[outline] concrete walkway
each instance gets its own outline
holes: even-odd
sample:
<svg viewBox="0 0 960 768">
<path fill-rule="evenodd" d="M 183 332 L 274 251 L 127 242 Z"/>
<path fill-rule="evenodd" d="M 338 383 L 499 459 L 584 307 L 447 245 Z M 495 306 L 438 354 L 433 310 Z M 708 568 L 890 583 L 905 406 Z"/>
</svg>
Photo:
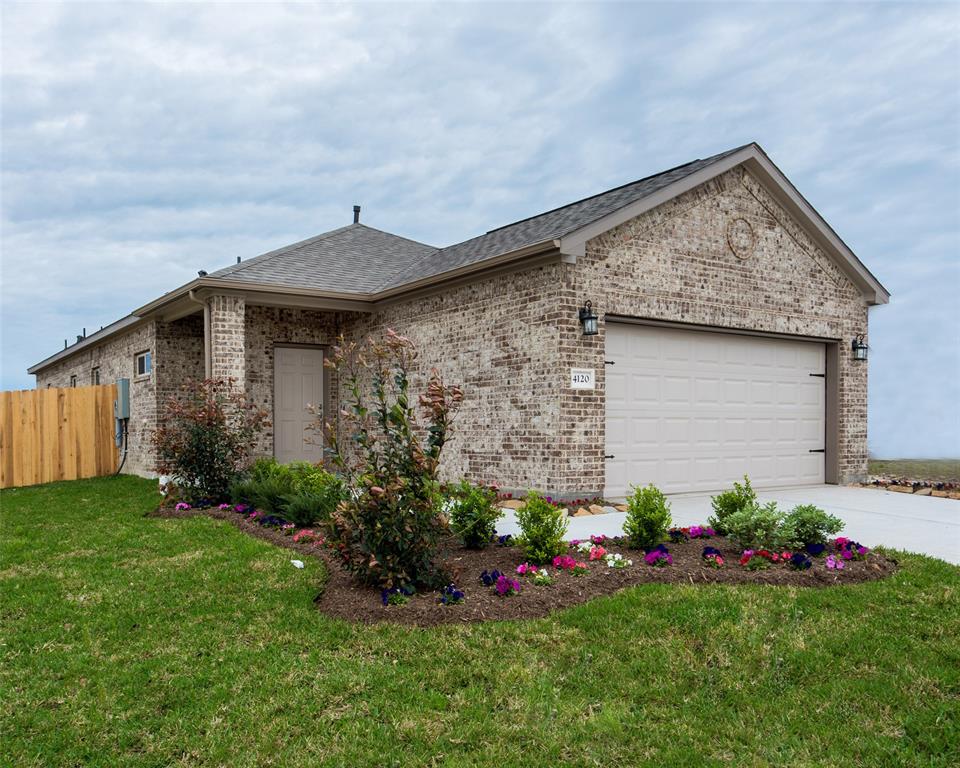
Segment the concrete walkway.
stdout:
<svg viewBox="0 0 960 768">
<path fill-rule="evenodd" d="M 797 504 L 806 503 L 814 504 L 843 520 L 846 524 L 842 534 L 870 547 L 882 545 L 925 554 L 960 565 L 960 501 L 864 488 L 825 485 L 775 489 L 757 492 L 761 502 L 776 501 L 781 508 L 788 510 Z M 669 497 L 674 524 L 680 526 L 705 523 L 711 513 L 710 494 L 678 494 Z M 621 535 L 625 514 L 613 511 L 603 515 L 570 518 L 568 538 L 587 538 L 590 534 Z M 518 529 L 512 510 L 507 510 L 497 527 L 500 534 L 517 533 Z"/>
</svg>

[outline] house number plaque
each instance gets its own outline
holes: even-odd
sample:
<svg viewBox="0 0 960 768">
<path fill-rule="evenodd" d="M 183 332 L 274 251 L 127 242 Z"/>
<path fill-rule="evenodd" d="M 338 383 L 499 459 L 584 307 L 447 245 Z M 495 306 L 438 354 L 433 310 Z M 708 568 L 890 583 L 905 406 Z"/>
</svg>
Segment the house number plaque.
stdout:
<svg viewBox="0 0 960 768">
<path fill-rule="evenodd" d="M 571 389 L 591 390 L 595 389 L 595 369 L 579 369 L 575 368 L 570 370 L 570 377 Z"/>
</svg>

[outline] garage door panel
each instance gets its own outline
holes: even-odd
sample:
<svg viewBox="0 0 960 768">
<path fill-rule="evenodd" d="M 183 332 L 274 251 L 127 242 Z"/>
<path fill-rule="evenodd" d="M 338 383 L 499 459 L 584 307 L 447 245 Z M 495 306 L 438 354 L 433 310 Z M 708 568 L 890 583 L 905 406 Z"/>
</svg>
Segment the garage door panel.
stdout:
<svg viewBox="0 0 960 768">
<path fill-rule="evenodd" d="M 628 402 L 630 398 L 628 396 L 628 380 L 627 376 L 619 372 L 615 372 L 607 371 L 605 379 L 605 395 L 608 409 Z"/>
<path fill-rule="evenodd" d="M 773 382 L 754 380 L 750 382 L 749 392 L 750 390 L 750 402 L 754 405 L 770 405 L 774 403 L 775 399 L 775 386 Z"/>
<path fill-rule="evenodd" d="M 659 376 L 646 374 L 635 374 L 630 377 L 630 386 L 631 404 L 656 404 L 660 402 L 661 398 L 661 382 Z"/>
<path fill-rule="evenodd" d="M 625 496 L 630 485 L 656 484 L 666 492 L 717 490 L 748 474 L 756 487 L 823 482 L 823 454 L 808 451 L 823 448 L 825 429 L 825 380 L 809 374 L 824 372 L 825 348 L 821 343 L 611 323 L 606 328 L 606 358 L 616 363 L 607 373 L 607 453 L 617 457 L 607 461 L 607 495 Z"/>
<path fill-rule="evenodd" d="M 691 382 L 689 377 L 663 376 L 662 381 L 663 402 L 670 404 L 676 404 L 691 405 Z"/>
<path fill-rule="evenodd" d="M 749 383 L 743 379 L 728 379 L 723 381 L 724 393 L 724 402 L 728 404 L 746 404 L 748 401 Z"/>
</svg>

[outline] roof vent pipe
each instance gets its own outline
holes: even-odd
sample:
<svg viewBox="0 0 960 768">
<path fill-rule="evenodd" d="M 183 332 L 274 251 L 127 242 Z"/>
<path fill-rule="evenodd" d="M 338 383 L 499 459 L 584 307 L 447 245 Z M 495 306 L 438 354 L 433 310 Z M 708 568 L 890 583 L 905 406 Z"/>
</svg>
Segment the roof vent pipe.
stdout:
<svg viewBox="0 0 960 768">
<path fill-rule="evenodd" d="M 241 258 L 242 257 L 238 256 L 236 258 L 236 263 L 239 264 L 241 263 Z"/>
<path fill-rule="evenodd" d="M 358 224 L 360 219 L 360 215 L 361 207 L 360 205 L 353 205 L 353 223 Z"/>
</svg>

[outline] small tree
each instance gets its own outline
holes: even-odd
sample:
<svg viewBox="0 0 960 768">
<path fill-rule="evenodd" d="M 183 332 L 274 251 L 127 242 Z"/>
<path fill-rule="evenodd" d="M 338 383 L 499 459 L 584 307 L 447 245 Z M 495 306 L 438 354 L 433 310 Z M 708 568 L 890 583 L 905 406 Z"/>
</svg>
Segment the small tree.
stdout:
<svg viewBox="0 0 960 768">
<path fill-rule="evenodd" d="M 442 449 L 447 442 L 451 419 L 463 398 L 461 387 L 445 385 L 439 373 L 434 369 L 418 402 L 425 423 L 421 425 L 410 399 L 409 373 L 417 355 L 412 341 L 389 329 L 382 341 L 369 339 L 365 345 L 344 344 L 342 338 L 324 365 L 338 372 L 345 402 L 340 412 L 340 426 L 327 422 L 324 427 L 333 464 L 348 481 L 352 491 L 324 524 L 328 542 L 339 556 L 344 567 L 363 583 L 388 588 L 416 585 L 437 586 L 443 578 L 434 561 L 439 537 L 448 528 L 440 511 L 437 477 Z M 349 444 L 345 444 L 341 432 L 349 434 Z"/>
<path fill-rule="evenodd" d="M 248 465 L 250 452 L 257 436 L 268 424 L 267 413 L 248 400 L 242 392 L 236 391 L 234 379 L 219 380 L 209 379 L 204 381 L 187 380 L 178 393 L 167 400 L 161 409 L 158 428 L 153 432 L 152 441 L 156 451 L 156 471 L 173 477 L 180 490 L 191 503 L 206 500 L 212 502 L 228 499 L 231 484 Z"/>
</svg>

